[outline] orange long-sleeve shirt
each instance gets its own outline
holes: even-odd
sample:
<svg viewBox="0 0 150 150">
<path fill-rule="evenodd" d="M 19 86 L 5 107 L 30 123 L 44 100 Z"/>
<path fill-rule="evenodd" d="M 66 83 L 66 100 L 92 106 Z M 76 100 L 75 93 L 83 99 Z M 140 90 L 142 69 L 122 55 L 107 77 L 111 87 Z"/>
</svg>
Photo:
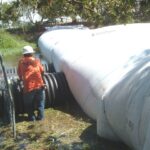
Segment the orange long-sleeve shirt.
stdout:
<svg viewBox="0 0 150 150">
<path fill-rule="evenodd" d="M 22 57 L 19 62 L 18 65 L 18 70 L 17 70 L 19 78 L 23 81 L 24 87 L 24 91 L 25 93 L 33 90 L 41 88 L 44 84 L 42 77 L 42 73 L 44 72 L 44 69 L 42 65 L 39 60 L 33 57 L 33 56 L 30 56 L 26 57 Z"/>
</svg>

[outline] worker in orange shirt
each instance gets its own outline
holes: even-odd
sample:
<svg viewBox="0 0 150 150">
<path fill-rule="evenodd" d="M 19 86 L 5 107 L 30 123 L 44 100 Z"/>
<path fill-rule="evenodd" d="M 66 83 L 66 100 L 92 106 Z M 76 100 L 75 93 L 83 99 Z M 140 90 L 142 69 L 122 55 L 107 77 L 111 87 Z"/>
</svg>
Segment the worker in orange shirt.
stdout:
<svg viewBox="0 0 150 150">
<path fill-rule="evenodd" d="M 19 61 L 18 66 L 18 70 L 17 70 L 20 80 L 23 81 L 23 95 L 25 106 L 25 110 L 28 114 L 28 117 L 29 121 L 42 120 L 44 119 L 44 113 L 45 101 L 44 82 L 42 76 L 44 73 L 44 69 L 42 65 L 38 59 L 33 56 L 34 52 L 33 48 L 30 46 L 24 46 L 23 49 L 23 56 Z M 36 117 L 34 111 L 34 109 L 35 105 L 35 101 L 37 105 L 37 110 L 38 112 Z"/>
</svg>

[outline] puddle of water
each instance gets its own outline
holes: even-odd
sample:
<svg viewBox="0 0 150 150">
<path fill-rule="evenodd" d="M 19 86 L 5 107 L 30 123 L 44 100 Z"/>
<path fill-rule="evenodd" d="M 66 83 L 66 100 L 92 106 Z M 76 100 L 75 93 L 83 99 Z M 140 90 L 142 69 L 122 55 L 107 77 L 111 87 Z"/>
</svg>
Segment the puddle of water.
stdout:
<svg viewBox="0 0 150 150">
<path fill-rule="evenodd" d="M 17 67 L 18 66 L 18 62 L 22 56 L 23 55 L 11 55 L 13 56 L 9 56 L 3 57 L 3 60 L 5 67 Z M 36 52 L 35 57 L 40 59 L 43 64 L 48 63 L 43 59 L 45 58 L 41 57 L 39 53 L 37 53 Z"/>
<path fill-rule="evenodd" d="M 13 55 L 11 56 L 3 57 L 3 61 L 5 66 L 8 67 L 16 67 L 18 64 L 19 58 L 20 60 L 21 55 Z"/>
</svg>

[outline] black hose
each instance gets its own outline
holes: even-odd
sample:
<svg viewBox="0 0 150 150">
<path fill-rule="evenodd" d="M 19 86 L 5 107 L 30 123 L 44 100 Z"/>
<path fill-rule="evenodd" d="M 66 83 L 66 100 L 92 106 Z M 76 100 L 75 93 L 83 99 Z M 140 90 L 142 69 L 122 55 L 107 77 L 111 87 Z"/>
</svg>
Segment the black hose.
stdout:
<svg viewBox="0 0 150 150">
<path fill-rule="evenodd" d="M 7 91 L 5 91 L 7 90 L 3 91 L 3 119 L 4 123 L 10 123 L 11 121 L 11 114 L 12 116 L 10 109 L 11 111 L 10 102 L 11 101 L 8 101 L 9 96 Z"/>
<path fill-rule="evenodd" d="M 52 104 L 54 104 L 54 102 L 56 95 L 54 83 L 50 75 L 48 74 L 47 73 L 47 77 L 49 84 L 49 88 L 51 89 L 52 99 L 53 99 Z"/>
<path fill-rule="evenodd" d="M 44 70 L 46 72 L 48 72 L 49 71 L 48 64 L 44 63 L 46 64 L 43 64 Z"/>
<path fill-rule="evenodd" d="M 4 114 L 4 96 L 3 91 L 0 91 L 0 118 L 2 118 L 3 120 Z"/>
<path fill-rule="evenodd" d="M 51 73 L 56 72 L 54 67 L 53 63 L 48 64 L 46 63 L 43 64 L 44 70 L 46 73 Z"/>
<path fill-rule="evenodd" d="M 46 75 L 43 76 L 44 82 L 46 84 L 45 95 L 46 93 L 46 98 L 45 107 L 47 108 L 52 106 L 52 97 L 51 90 L 50 89 L 48 80 Z"/>
<path fill-rule="evenodd" d="M 51 102 L 53 103 L 51 103 L 52 105 L 51 106 L 63 105 L 64 104 L 66 100 L 70 100 L 72 97 L 72 95 L 68 86 L 67 80 L 66 79 L 64 73 L 60 72 L 56 72 L 58 73 L 47 73 L 44 75 L 46 80 L 47 80 L 48 86 L 50 88 L 51 96 L 52 94 L 51 99 L 52 97 Z"/>
<path fill-rule="evenodd" d="M 69 87 L 65 76 L 63 72 L 60 72 L 55 74 L 56 75 L 58 80 L 59 80 L 61 84 L 60 85 L 60 91 L 61 97 L 63 97 L 62 101 L 65 102 L 63 101 L 68 101 L 72 99 L 73 97 Z"/>
<path fill-rule="evenodd" d="M 48 71 L 49 73 L 53 73 L 56 72 L 55 68 L 53 63 L 49 64 L 48 65 L 48 69 L 49 67 Z"/>
<path fill-rule="evenodd" d="M 63 72 L 57 72 L 53 73 L 45 73 L 43 77 L 45 83 L 47 88 L 46 89 L 45 91 L 46 97 L 45 107 L 47 108 L 56 106 L 61 105 L 63 105 L 73 97 L 71 92 L 70 91 L 67 81 Z M 12 80 L 11 85 L 12 83 L 11 87 L 13 98 L 14 99 L 15 111 L 16 115 L 21 114 L 27 113 L 25 111 L 24 105 L 23 94 L 23 89 L 20 83 L 20 80 L 18 79 L 15 80 Z M 5 103 L 5 99 L 6 99 L 4 94 L 3 92 L 0 96 L 0 105 L 1 112 L 0 110 L 0 115 L 2 114 L 3 116 L 3 109 L 1 109 L 2 106 L 3 108 L 3 104 L 6 105 Z"/>
<path fill-rule="evenodd" d="M 14 100 L 15 108 L 15 113 L 17 114 L 21 114 L 25 113 L 24 103 L 23 94 L 23 88 L 22 87 L 19 79 L 15 80 L 12 80 L 12 84 L 11 88 Z"/>
</svg>

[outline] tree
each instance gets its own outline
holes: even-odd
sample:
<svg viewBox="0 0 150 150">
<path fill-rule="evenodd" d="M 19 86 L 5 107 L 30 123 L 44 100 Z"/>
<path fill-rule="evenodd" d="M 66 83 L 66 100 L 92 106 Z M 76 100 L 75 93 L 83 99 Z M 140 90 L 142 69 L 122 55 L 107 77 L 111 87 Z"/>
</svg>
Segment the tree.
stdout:
<svg viewBox="0 0 150 150">
<path fill-rule="evenodd" d="M 12 2 L 14 3 L 1 3 L 1 6 L 0 19 L 3 23 L 4 24 L 8 24 L 9 26 L 9 22 L 16 22 L 20 16 L 19 11 L 15 8 L 18 8 L 16 6 L 16 2 Z"/>
<path fill-rule="evenodd" d="M 137 10 L 138 9 L 136 13 L 136 18 L 134 18 L 138 21 L 137 22 L 143 21 L 141 22 L 149 22 L 150 20 L 150 1 L 149 0 L 145 0 L 143 1 L 139 1 L 137 8 L 138 6 Z"/>
<path fill-rule="evenodd" d="M 10 18 L 14 16 L 14 20 L 16 20 L 18 16 L 25 14 L 29 18 L 31 23 L 34 23 L 31 14 L 35 12 L 36 10 L 42 17 L 42 18 L 39 23 L 41 23 L 45 19 L 50 19 L 57 18 L 63 16 L 70 16 L 74 19 L 78 14 L 85 21 L 96 26 L 102 25 L 106 25 L 123 23 L 127 23 L 139 21 L 146 21 L 150 19 L 149 17 L 150 11 L 150 1 L 148 0 L 141 0 L 139 1 L 141 6 L 139 11 L 137 11 L 136 0 L 31 0 L 16 0 L 18 1 L 13 3 L 13 7 L 9 8 L 9 17 L 11 13 L 12 15 Z M 16 8 L 16 11 L 13 9 Z M 16 12 L 13 14 L 13 11 Z"/>
<path fill-rule="evenodd" d="M 38 7 L 40 11 L 39 11 L 41 15 L 48 18 L 55 17 L 60 17 L 61 15 L 70 16 L 74 18 L 77 15 L 81 16 L 84 20 L 93 24 L 97 25 L 101 24 L 102 25 L 112 24 L 119 23 L 125 23 L 133 21 L 134 11 L 134 1 L 130 0 L 57 0 L 53 1 L 51 0 L 50 2 L 50 6 L 45 3 L 42 4 L 44 5 L 39 5 L 42 7 Z"/>
</svg>

